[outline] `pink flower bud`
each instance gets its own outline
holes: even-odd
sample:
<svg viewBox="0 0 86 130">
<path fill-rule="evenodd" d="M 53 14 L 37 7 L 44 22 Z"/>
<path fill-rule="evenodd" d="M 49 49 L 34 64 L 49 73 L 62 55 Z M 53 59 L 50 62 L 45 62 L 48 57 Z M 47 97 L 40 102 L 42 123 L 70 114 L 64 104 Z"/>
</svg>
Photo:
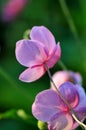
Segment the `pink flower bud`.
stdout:
<svg viewBox="0 0 86 130">
<path fill-rule="evenodd" d="M 2 19 L 7 22 L 9 22 L 13 20 L 21 11 L 23 9 L 27 2 L 27 0 L 9 0 L 8 3 L 6 3 L 3 7 L 2 15 Z"/>
<path fill-rule="evenodd" d="M 57 87 L 59 88 L 59 86 L 65 82 L 69 81 L 75 84 L 82 84 L 82 79 L 81 75 L 77 72 L 76 73 L 72 71 L 59 71 L 55 73 L 52 77 L 53 80 Z M 55 89 L 52 83 L 51 84 L 51 88 L 54 89 Z"/>
</svg>

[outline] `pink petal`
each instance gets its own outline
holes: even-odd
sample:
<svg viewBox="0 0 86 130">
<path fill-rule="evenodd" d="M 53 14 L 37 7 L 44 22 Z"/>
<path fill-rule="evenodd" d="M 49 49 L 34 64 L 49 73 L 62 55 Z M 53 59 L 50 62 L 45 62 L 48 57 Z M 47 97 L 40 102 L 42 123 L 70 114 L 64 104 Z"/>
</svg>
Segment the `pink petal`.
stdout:
<svg viewBox="0 0 86 130">
<path fill-rule="evenodd" d="M 79 94 L 80 102 L 84 100 L 86 97 L 85 91 L 83 87 L 81 85 L 77 84 L 75 86 Z"/>
<path fill-rule="evenodd" d="M 80 87 L 79 88 L 79 84 L 81 84 L 82 80 L 82 78 L 80 74 L 78 73 L 77 73 L 70 71 L 59 71 L 55 73 L 52 77 L 53 80 L 57 87 L 57 88 L 61 87 L 59 86 L 65 82 L 69 81 L 75 84 L 76 85 L 77 83 L 77 86 L 74 87 L 77 87 L 78 92 Z M 51 84 L 51 89 L 55 90 L 55 89 L 52 83 Z M 81 91 L 82 91 L 82 90 L 81 89 Z M 81 95 L 81 92 L 80 93 Z M 83 95 L 83 94 L 82 93 L 82 95 Z"/>
<path fill-rule="evenodd" d="M 86 104 L 85 103 L 86 102 L 86 99 L 84 101 L 83 105 L 79 105 L 79 107 L 75 108 L 74 110 L 78 118 L 82 123 L 86 119 Z M 78 127 L 79 125 L 77 122 L 74 122 L 74 124 L 73 124 L 73 128 L 72 128 L 73 130 Z M 80 107 L 80 106 L 82 106 Z M 84 106 L 83 106 L 84 105 Z"/>
<path fill-rule="evenodd" d="M 29 68 L 27 69 L 23 72 L 21 74 L 19 78 L 21 81 L 28 82 L 32 82 L 40 78 L 45 72 L 45 70 L 43 66 L 37 66 L 35 67 Z"/>
<path fill-rule="evenodd" d="M 68 114 L 62 113 L 58 114 L 57 114 L 55 118 L 52 118 L 51 122 L 49 122 L 49 126 L 48 124 L 49 130 L 71 130 L 71 129 L 73 125 L 73 121 L 72 117 Z"/>
<path fill-rule="evenodd" d="M 34 40 L 40 41 L 46 48 L 50 54 L 51 54 L 51 53 L 53 50 L 55 46 L 56 45 L 54 36 L 53 35 L 47 28 L 43 26 L 39 27 L 40 26 L 36 26 L 32 28 L 30 35 L 31 39 Z"/>
<path fill-rule="evenodd" d="M 23 66 L 30 67 L 35 65 L 39 65 L 42 64 L 45 59 L 46 61 L 47 55 L 43 47 L 44 46 L 39 45 L 41 44 L 35 41 L 27 40 L 21 40 L 17 42 L 16 46 L 16 50 L 15 54 L 16 52 L 16 57 L 20 64 L 25 65 Z"/>
<path fill-rule="evenodd" d="M 75 130 L 79 125 L 75 120 L 72 128 L 72 130 Z M 84 120 L 80 121 L 83 122 L 83 121 Z"/>
<path fill-rule="evenodd" d="M 62 84 L 59 88 L 60 91 L 65 98 L 70 104 L 72 107 L 73 108 L 77 106 L 79 102 L 79 95 L 75 87 L 75 85 L 70 82 L 66 82 Z"/>
<path fill-rule="evenodd" d="M 52 77 L 53 80 L 57 87 L 58 89 L 65 81 L 66 83 L 69 79 L 69 72 L 67 71 L 59 71 L 55 73 Z M 56 90 L 53 85 L 51 82 L 51 89 Z"/>
<path fill-rule="evenodd" d="M 83 101 L 80 101 L 78 105 L 74 110 L 75 111 L 77 116 L 78 116 L 80 120 L 82 120 L 86 118 L 86 97 L 81 100 Z"/>
<path fill-rule="evenodd" d="M 81 86 L 82 82 L 82 78 L 81 75 L 77 72 L 75 73 L 71 71 L 69 71 L 70 79 L 74 81 L 75 84 L 80 84 Z"/>
<path fill-rule="evenodd" d="M 73 130 L 74 130 L 80 125 L 76 122 L 74 122 L 72 129 Z"/>
<path fill-rule="evenodd" d="M 64 110 L 65 108 L 63 107 L 65 107 L 63 102 L 62 101 L 59 97 L 57 93 L 55 91 L 48 89 L 50 90 L 46 90 L 41 92 L 37 95 L 35 100 L 32 106 L 32 112 L 35 117 L 39 120 L 44 121 L 42 122 L 46 122 L 50 121 L 53 116 L 57 113 L 61 112 L 63 108 Z"/>
<path fill-rule="evenodd" d="M 58 59 L 59 60 L 61 56 L 61 52 L 60 43 L 58 43 L 55 49 L 55 50 L 50 57 L 50 58 L 46 63 L 49 68 L 52 68 L 56 63 L 57 61 L 58 63 Z"/>
<path fill-rule="evenodd" d="M 74 109 L 74 110 L 79 118 L 80 120 L 84 120 L 86 117 L 86 95 L 84 90 L 83 87 L 77 84 L 78 85 L 75 85 L 76 88 L 79 94 L 79 103 Z"/>
</svg>

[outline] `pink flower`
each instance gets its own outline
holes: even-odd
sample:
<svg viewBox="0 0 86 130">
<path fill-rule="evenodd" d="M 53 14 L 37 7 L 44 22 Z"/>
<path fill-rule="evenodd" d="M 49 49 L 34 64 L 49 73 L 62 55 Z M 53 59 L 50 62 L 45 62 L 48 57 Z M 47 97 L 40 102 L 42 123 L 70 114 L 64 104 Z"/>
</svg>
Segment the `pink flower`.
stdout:
<svg viewBox="0 0 86 130">
<path fill-rule="evenodd" d="M 25 82 L 30 82 L 34 81 L 38 79 L 45 74 L 46 70 L 45 68 L 45 64 L 50 68 L 52 68 L 56 63 L 59 59 L 61 55 L 60 43 L 56 44 L 54 37 L 52 34 L 46 27 L 42 26 L 38 27 L 39 26 L 34 26 L 36 27 L 33 27 L 30 33 L 30 38 L 32 39 L 28 40 L 24 40 L 26 39 L 18 41 L 16 45 L 16 57 L 20 64 L 24 65 L 25 66 L 30 68 L 28 68 L 20 75 L 19 79 Z"/>
<path fill-rule="evenodd" d="M 2 13 L 3 17 L 3 20 L 7 22 L 11 21 L 12 20 L 19 14 L 26 4 L 27 2 L 27 0 L 9 0 L 8 3 L 5 4 L 3 8 L 3 15 Z"/>
<path fill-rule="evenodd" d="M 65 82 L 69 81 L 75 84 L 82 84 L 82 77 L 81 76 L 78 72 L 76 73 L 72 71 L 59 71 L 55 73 L 52 77 L 53 80 L 57 87 L 57 88 L 62 84 Z M 52 83 L 51 84 L 51 89 L 54 89 L 55 91 L 55 89 Z"/>
<path fill-rule="evenodd" d="M 37 119 L 48 123 L 48 129 L 51 130 L 74 130 L 78 125 L 73 118 L 71 114 L 71 112 L 69 108 L 68 107 L 59 96 L 56 91 L 50 89 L 41 92 L 37 95 L 35 100 L 32 106 L 32 112 L 33 114 L 36 118 Z M 63 84 L 58 88 L 60 92 L 70 104 L 78 117 L 80 121 L 83 121 L 86 117 L 86 96 L 83 88 L 79 85 L 75 85 L 70 82 L 66 82 Z"/>
</svg>

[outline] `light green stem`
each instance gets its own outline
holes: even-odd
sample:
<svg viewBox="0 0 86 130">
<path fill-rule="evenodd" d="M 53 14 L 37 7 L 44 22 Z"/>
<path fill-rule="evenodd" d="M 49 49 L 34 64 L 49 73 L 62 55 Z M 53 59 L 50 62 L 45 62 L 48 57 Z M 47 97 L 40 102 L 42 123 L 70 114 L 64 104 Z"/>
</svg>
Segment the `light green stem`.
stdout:
<svg viewBox="0 0 86 130">
<path fill-rule="evenodd" d="M 63 63 L 60 59 L 58 63 L 61 68 L 66 71 L 68 70 L 64 63 Z"/>
<path fill-rule="evenodd" d="M 77 30 L 73 21 L 72 17 L 70 13 L 67 5 L 65 1 L 66 0 L 59 0 L 62 10 L 67 21 L 71 31 L 76 39 L 79 40 L 79 36 L 78 35 Z"/>
<path fill-rule="evenodd" d="M 63 12 L 68 24 L 71 31 L 76 40 L 76 42 L 75 42 L 78 48 L 79 53 L 78 51 L 79 55 L 79 62 L 80 62 L 85 59 L 83 59 L 82 49 L 81 51 L 82 46 L 81 45 L 81 41 L 79 36 L 75 25 L 73 19 L 71 15 L 68 7 L 65 1 L 66 0 L 59 0 L 59 2 Z"/>
</svg>

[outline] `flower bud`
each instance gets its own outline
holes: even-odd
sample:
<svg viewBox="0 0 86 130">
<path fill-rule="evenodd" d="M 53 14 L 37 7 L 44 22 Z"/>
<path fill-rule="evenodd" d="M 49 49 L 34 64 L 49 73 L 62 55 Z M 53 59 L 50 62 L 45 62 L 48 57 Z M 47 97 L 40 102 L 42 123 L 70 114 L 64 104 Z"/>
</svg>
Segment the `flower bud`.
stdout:
<svg viewBox="0 0 86 130">
<path fill-rule="evenodd" d="M 38 121 L 38 128 L 41 130 L 48 130 L 48 126 L 47 123 L 43 122 L 39 120 Z"/>
<path fill-rule="evenodd" d="M 59 71 L 55 73 L 52 77 L 53 80 L 57 87 L 57 88 L 62 84 L 65 82 L 69 81 L 75 84 L 80 84 L 81 86 L 82 82 L 82 77 L 81 76 L 77 71 L 77 73 L 70 71 Z M 54 89 L 55 89 L 52 83 L 51 84 L 51 88 Z"/>
</svg>

